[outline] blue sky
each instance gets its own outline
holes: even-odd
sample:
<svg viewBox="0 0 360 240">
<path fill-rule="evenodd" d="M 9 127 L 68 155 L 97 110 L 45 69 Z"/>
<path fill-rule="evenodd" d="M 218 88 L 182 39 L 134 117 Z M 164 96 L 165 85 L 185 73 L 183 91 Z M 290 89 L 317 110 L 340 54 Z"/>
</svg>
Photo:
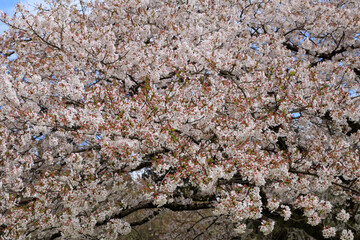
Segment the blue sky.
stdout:
<svg viewBox="0 0 360 240">
<path fill-rule="evenodd" d="M 26 6 L 26 4 L 30 4 L 31 5 L 36 3 L 40 3 L 43 1 L 41 0 L 0 0 L 0 10 L 7 13 L 11 15 L 13 13 L 15 4 L 21 2 L 23 2 Z M 0 23 L 0 33 L 7 29 L 7 28 L 4 24 Z"/>
<path fill-rule="evenodd" d="M 2 0 L 0 3 L 0 10 L 6 12 L 7 12 L 11 11 L 14 5 L 18 2 L 20 1 L 16 0 Z"/>
</svg>

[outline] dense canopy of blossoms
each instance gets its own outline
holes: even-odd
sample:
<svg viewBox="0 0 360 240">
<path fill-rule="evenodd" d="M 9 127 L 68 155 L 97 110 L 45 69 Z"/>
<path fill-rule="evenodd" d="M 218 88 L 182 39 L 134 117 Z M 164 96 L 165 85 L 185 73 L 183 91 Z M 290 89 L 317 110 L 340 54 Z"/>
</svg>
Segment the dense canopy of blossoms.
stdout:
<svg viewBox="0 0 360 240">
<path fill-rule="evenodd" d="M 142 209 L 158 210 L 169 209 L 174 211 L 212 209 L 214 216 L 225 217 L 234 224 L 233 235 L 246 233 L 251 228 L 269 238 L 278 227 L 300 228 L 314 238 L 360 239 L 359 207 L 360 203 L 360 57 L 360 0 L 301 0 L 187 0 L 109 0 L 97 1 L 49 0 L 32 10 L 18 4 L 14 16 L 1 14 L 0 20 L 10 27 L 0 37 L 0 237 L 6 239 L 89 239 L 96 238 L 115 239 L 131 232 L 131 227 L 152 219 L 152 214 L 137 222 L 126 221 L 126 217 Z"/>
</svg>

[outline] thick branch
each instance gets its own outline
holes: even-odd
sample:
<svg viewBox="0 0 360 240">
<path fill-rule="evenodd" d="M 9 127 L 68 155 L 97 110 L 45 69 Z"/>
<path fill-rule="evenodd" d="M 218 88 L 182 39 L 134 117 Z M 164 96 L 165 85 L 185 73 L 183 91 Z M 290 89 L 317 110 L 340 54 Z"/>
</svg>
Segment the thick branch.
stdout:
<svg viewBox="0 0 360 240">
<path fill-rule="evenodd" d="M 161 210 L 157 210 L 153 212 L 153 213 L 146 217 L 138 221 L 130 223 L 130 224 L 132 227 L 137 226 L 144 224 L 148 222 L 158 215 L 159 215 L 160 211 Z"/>
<path fill-rule="evenodd" d="M 166 204 L 159 208 L 165 208 L 169 209 L 173 211 L 187 211 L 205 209 L 213 208 L 213 206 L 212 202 L 208 201 L 203 201 L 201 202 L 195 202 L 188 204 L 172 203 Z M 97 222 L 96 226 L 98 226 L 105 225 L 110 219 L 123 218 L 130 215 L 131 214 L 140 210 L 147 209 L 151 209 L 158 208 L 158 206 L 154 205 L 152 202 L 148 201 L 140 203 L 139 204 L 133 207 L 124 210 L 117 214 L 115 214 L 109 218 L 102 221 Z"/>
</svg>

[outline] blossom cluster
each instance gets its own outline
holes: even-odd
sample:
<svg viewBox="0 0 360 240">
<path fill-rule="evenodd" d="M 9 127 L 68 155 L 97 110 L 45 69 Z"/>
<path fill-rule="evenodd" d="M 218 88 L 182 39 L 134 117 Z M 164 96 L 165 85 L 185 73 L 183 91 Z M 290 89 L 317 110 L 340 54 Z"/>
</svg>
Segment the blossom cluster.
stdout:
<svg viewBox="0 0 360 240">
<path fill-rule="evenodd" d="M 350 230 L 343 230 L 341 233 L 340 239 L 343 240 L 352 240 L 354 239 L 354 235 L 352 231 Z"/>
<path fill-rule="evenodd" d="M 109 223 L 107 225 L 107 230 L 110 231 L 114 232 L 115 236 L 117 236 L 113 239 L 116 239 L 118 234 L 122 235 L 126 235 L 130 233 L 131 231 L 131 226 L 126 222 L 120 219 L 111 219 Z"/>
<path fill-rule="evenodd" d="M 337 214 L 336 219 L 343 222 L 347 222 L 349 220 L 350 216 L 350 214 L 348 213 L 343 209 Z"/>
<path fill-rule="evenodd" d="M 291 211 L 289 206 L 285 205 L 281 205 L 282 210 L 283 209 L 281 213 L 281 214 L 284 218 L 284 221 L 286 221 L 290 219 L 291 215 Z"/>
<path fill-rule="evenodd" d="M 334 227 L 327 227 L 325 228 L 324 228 L 322 232 L 324 237 L 325 238 L 331 238 L 336 236 L 336 228 Z"/>
<path fill-rule="evenodd" d="M 237 191 L 233 191 L 225 197 L 221 198 L 216 206 L 214 213 L 217 215 L 227 214 L 231 214 L 233 222 L 239 222 L 248 219 L 258 219 L 262 217 L 262 207 L 261 198 L 259 194 L 260 189 L 257 187 L 248 190 L 246 187 L 239 185 Z M 245 194 L 249 191 L 249 195 Z"/>
<path fill-rule="evenodd" d="M 273 231 L 275 223 L 276 222 L 272 220 L 268 221 L 263 220 L 260 227 L 260 231 L 263 232 L 264 235 L 268 235 L 269 234 Z"/>
<path fill-rule="evenodd" d="M 320 224 L 321 220 L 326 218 L 329 213 L 330 213 L 332 209 L 332 205 L 329 201 L 319 200 L 318 196 L 310 195 L 310 194 L 306 196 L 301 196 L 296 200 L 297 207 L 300 207 L 304 209 L 304 214 L 308 219 L 308 223 L 313 226 Z"/>
</svg>

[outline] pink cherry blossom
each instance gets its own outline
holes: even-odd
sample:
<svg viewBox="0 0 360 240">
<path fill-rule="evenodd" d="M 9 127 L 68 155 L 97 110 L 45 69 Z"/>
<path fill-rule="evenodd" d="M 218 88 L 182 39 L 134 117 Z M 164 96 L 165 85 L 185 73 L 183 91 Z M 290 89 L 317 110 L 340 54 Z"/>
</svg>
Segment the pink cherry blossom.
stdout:
<svg viewBox="0 0 360 240">
<path fill-rule="evenodd" d="M 187 226 L 184 237 L 175 222 L 167 224 L 173 228 L 163 235 L 163 239 L 174 239 L 173 233 L 179 230 L 177 238 L 192 239 L 195 231 L 206 229 L 199 235 L 205 239 L 216 232 L 215 238 L 220 239 L 253 232 L 275 238 L 285 229 L 297 228 L 314 239 L 338 237 L 342 239 L 360 239 L 359 211 L 360 197 L 360 114 L 359 1 L 327 1 L 253 0 L 249 1 L 207 0 L 175 1 L 104 0 L 100 1 L 47 0 L 33 8 L 18 3 L 13 16 L 0 12 L 0 21 L 9 27 L 0 36 L 0 237 L 6 239 L 96 239 L 115 239 L 135 231 L 139 225 L 150 223 L 164 212 L 195 212 L 207 219 L 204 228 Z M 219 226 L 226 228 L 226 232 L 212 231 Z M 208 211 L 206 218 L 201 212 Z"/>
</svg>

